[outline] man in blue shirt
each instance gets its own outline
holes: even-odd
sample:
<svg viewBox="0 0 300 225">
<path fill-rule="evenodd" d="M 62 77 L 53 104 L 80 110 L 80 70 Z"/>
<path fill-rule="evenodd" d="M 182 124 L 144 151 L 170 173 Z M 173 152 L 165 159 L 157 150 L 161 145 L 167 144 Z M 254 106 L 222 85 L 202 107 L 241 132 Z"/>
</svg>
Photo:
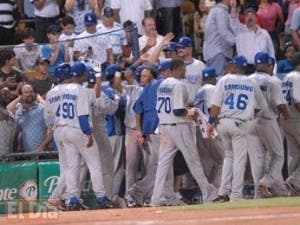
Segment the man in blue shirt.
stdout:
<svg viewBox="0 0 300 225">
<path fill-rule="evenodd" d="M 36 95 L 33 90 L 32 86 L 26 83 L 20 90 L 20 101 L 21 105 L 15 114 L 15 119 L 17 126 L 22 132 L 22 137 L 23 147 L 25 152 L 34 152 L 34 151 L 38 152 L 43 151 L 52 139 L 52 134 L 47 135 L 47 128 L 44 121 L 44 106 L 41 104 L 36 102 Z"/>
</svg>

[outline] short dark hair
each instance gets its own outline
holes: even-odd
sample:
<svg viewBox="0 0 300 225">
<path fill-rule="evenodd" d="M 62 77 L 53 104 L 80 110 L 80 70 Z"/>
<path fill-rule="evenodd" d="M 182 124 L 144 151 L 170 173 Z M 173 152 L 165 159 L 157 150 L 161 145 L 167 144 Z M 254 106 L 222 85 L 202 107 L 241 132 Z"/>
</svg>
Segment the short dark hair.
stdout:
<svg viewBox="0 0 300 225">
<path fill-rule="evenodd" d="M 183 66 L 185 66 L 184 61 L 180 59 L 172 59 L 171 61 L 171 65 L 170 67 L 171 71 L 177 70 L 179 68 Z"/>
<path fill-rule="evenodd" d="M 150 19 L 154 21 L 155 23 L 155 21 L 154 17 L 150 16 L 147 16 L 143 18 L 142 23 L 143 27 L 145 25 L 145 21 L 148 19 Z"/>
<path fill-rule="evenodd" d="M 16 56 L 15 52 L 11 49 L 3 49 L 1 50 L 0 51 L 0 67 L 4 66 L 7 60 L 9 60 Z"/>
<path fill-rule="evenodd" d="M 35 37 L 35 33 L 33 29 L 34 28 L 29 27 L 25 28 L 22 36 L 23 41 L 24 39 L 33 38 Z"/>
<path fill-rule="evenodd" d="M 71 16 L 66 16 L 62 19 L 61 23 L 63 26 L 70 25 L 68 24 L 75 26 L 76 26 L 76 24 L 74 20 Z"/>
</svg>

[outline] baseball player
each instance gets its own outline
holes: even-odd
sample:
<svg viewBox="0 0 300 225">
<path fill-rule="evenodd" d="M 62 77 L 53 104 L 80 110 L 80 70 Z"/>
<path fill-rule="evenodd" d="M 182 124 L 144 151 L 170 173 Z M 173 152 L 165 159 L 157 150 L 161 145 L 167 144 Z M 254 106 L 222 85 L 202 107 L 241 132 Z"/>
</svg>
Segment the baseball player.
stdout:
<svg viewBox="0 0 300 225">
<path fill-rule="evenodd" d="M 165 79 L 160 85 L 157 92 L 157 102 L 156 107 L 159 118 L 159 125 L 161 142 L 160 143 L 160 152 L 158 165 L 153 193 L 151 200 L 151 204 L 155 206 L 164 204 L 163 199 L 163 190 L 167 175 L 172 165 L 175 154 L 180 149 L 191 172 L 201 189 L 203 194 L 203 202 L 210 202 L 217 197 L 217 190 L 213 185 L 208 182 L 203 170 L 191 128 L 191 120 L 197 116 L 196 110 L 192 109 L 188 109 L 188 95 L 187 88 L 182 80 L 184 79 L 186 71 L 184 62 L 182 60 L 174 59 L 171 62 L 171 69 L 173 77 Z"/>
<path fill-rule="evenodd" d="M 196 129 L 197 145 L 201 160 L 208 178 L 208 180 L 218 188 L 220 185 L 221 180 L 222 168 L 224 156 L 224 152 L 223 148 L 221 144 L 221 140 L 217 137 L 213 140 L 211 139 L 203 138 L 200 126 L 197 123 Z M 211 101 L 213 97 L 214 93 L 215 86 L 217 81 L 216 78 L 216 73 L 215 69 L 211 67 L 208 67 L 202 70 L 202 81 L 204 85 L 201 87 L 196 96 L 194 106 L 201 110 L 205 115 L 209 116 L 209 110 L 211 107 Z"/>
<path fill-rule="evenodd" d="M 53 89 L 49 90 L 46 96 L 44 115 L 44 118 L 48 129 L 55 129 L 56 124 L 57 120 L 56 116 L 56 112 L 59 106 L 60 102 L 58 99 L 62 94 L 62 91 L 67 84 L 72 82 L 71 67 L 69 64 L 63 63 L 58 66 L 55 70 L 54 76 L 58 79 L 60 84 L 54 87 Z M 63 200 L 66 200 L 67 198 L 64 194 L 66 190 L 66 172 L 68 168 L 67 163 L 66 148 L 65 150 L 64 145 L 57 145 L 58 150 L 60 171 L 60 176 L 56 187 L 49 198 L 48 204 L 58 207 L 60 209 L 64 209 L 65 205 Z M 55 97 L 57 99 L 55 102 Z"/>
<path fill-rule="evenodd" d="M 113 198 L 112 190 L 113 186 L 113 152 L 109 141 L 108 136 L 105 130 L 106 127 L 105 114 L 113 115 L 116 111 L 118 107 L 118 102 L 110 99 L 109 100 L 108 96 L 102 91 L 99 98 L 98 96 L 92 104 L 92 116 L 93 132 L 98 148 L 100 156 L 103 178 L 104 186 L 106 191 L 106 195 L 109 199 Z M 95 67 L 93 68 L 87 65 L 87 70 L 88 74 L 87 79 L 88 84 L 87 85 L 91 93 L 89 94 L 93 97 L 96 93 L 94 89 L 97 87 L 98 80 L 95 75 L 101 72 L 100 67 L 98 71 L 95 71 Z M 85 162 L 81 166 L 80 178 L 81 187 L 84 187 L 84 182 L 86 181 L 86 177 L 88 170 L 88 168 Z"/>
<path fill-rule="evenodd" d="M 106 126 L 106 131 L 109 137 L 109 140 L 111 144 L 114 157 L 114 165 L 113 188 L 113 192 L 114 198 L 117 198 L 121 183 L 123 177 L 125 173 L 125 131 L 124 118 L 126 107 L 126 98 L 123 92 L 123 88 L 121 82 L 121 75 L 116 64 L 112 64 L 106 68 L 105 73 L 106 78 L 109 82 L 109 86 L 103 90 L 106 95 L 112 100 L 116 100 L 120 102 L 118 104 L 118 108 L 114 115 L 110 115 L 106 114 L 105 118 L 107 123 Z"/>
<path fill-rule="evenodd" d="M 202 76 L 201 71 L 204 69 L 205 65 L 203 62 L 192 57 L 193 46 L 193 42 L 191 38 L 185 36 L 180 38 L 178 43 L 177 46 L 177 53 L 178 57 L 182 59 L 185 63 L 186 67 L 186 73 L 184 82 L 187 85 L 189 97 L 189 105 L 193 105 L 195 98 L 196 95 L 201 86 L 202 80 Z"/>
<path fill-rule="evenodd" d="M 66 151 L 68 168 L 66 174 L 66 179 L 67 193 L 69 197 L 67 205 L 67 210 L 78 210 L 83 209 L 81 202 L 79 201 L 80 193 L 79 176 L 81 160 L 81 156 L 85 161 L 89 169 L 91 177 L 93 189 L 97 198 L 98 208 L 108 208 L 112 207 L 111 201 L 106 197 L 101 169 L 100 158 L 96 143 L 92 133 L 92 129 L 89 123 L 89 119 L 91 103 L 90 91 L 82 86 L 82 84 L 86 79 L 86 66 L 81 62 L 75 62 L 70 70 L 73 77 L 73 82 L 65 86 L 60 95 L 53 96 L 53 101 L 59 101 L 60 103 L 55 113 L 57 122 L 55 126 L 54 135 L 57 145 L 63 145 Z"/>
<path fill-rule="evenodd" d="M 281 171 L 284 163 L 284 152 L 282 136 L 279 127 L 277 120 L 278 116 L 282 116 L 283 119 L 289 119 L 289 114 L 281 90 L 281 81 L 276 76 L 272 76 L 275 62 L 276 61 L 265 52 L 260 52 L 255 55 L 255 62 L 256 72 L 252 75 L 248 77 L 258 84 L 263 94 L 268 106 L 265 110 L 258 113 L 254 125 L 254 132 L 256 135 L 256 141 L 253 137 L 251 141 L 255 147 L 249 154 L 250 160 L 253 158 L 251 167 L 257 171 L 253 171 L 253 175 L 255 184 L 258 185 L 264 197 L 271 197 L 270 187 L 275 188 L 275 186 L 283 190 L 278 195 L 285 195 L 286 191 L 283 184 L 283 180 Z M 260 157 L 264 151 L 265 148 L 267 156 L 271 158 L 269 160 L 265 160 Z M 255 153 L 254 156 L 250 153 Z M 257 192 L 258 198 L 259 196 Z"/>
<path fill-rule="evenodd" d="M 282 120 L 280 121 L 286 137 L 289 155 L 291 158 L 288 169 L 289 173 L 289 177 L 286 179 L 285 184 L 290 193 L 291 196 L 300 195 L 300 151 L 300 103 L 300 55 L 298 52 L 292 60 L 295 67 L 295 70 L 287 75 L 284 79 L 282 84 L 283 92 L 288 108 L 290 112 L 290 120 Z"/>
<path fill-rule="evenodd" d="M 249 126 L 250 122 L 254 117 L 254 110 L 257 104 L 261 108 L 267 107 L 259 87 L 254 82 L 245 76 L 245 69 L 247 65 L 247 59 L 243 56 L 235 56 L 230 63 L 234 65 L 232 68 L 232 74 L 228 74 L 219 80 L 215 88 L 207 129 L 208 136 L 211 136 L 213 131 L 214 125 L 217 119 L 220 120 L 216 126 L 218 132 L 222 140 L 222 143 L 224 147 L 225 155 L 222 172 L 221 185 L 219 189 L 219 199 L 225 201 L 229 200 L 227 196 L 230 195 L 230 201 L 235 201 L 243 198 L 244 175 L 246 166 L 248 146 L 247 145 L 247 139 L 249 132 Z"/>
</svg>

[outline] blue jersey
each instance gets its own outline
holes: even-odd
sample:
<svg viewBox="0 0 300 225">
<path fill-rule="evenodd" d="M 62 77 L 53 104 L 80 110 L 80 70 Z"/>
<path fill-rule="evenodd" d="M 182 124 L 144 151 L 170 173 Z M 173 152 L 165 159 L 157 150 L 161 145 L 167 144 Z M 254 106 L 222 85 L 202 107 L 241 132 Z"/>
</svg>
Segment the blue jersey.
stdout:
<svg viewBox="0 0 300 225">
<path fill-rule="evenodd" d="M 159 119 L 158 120 L 158 115 L 156 110 L 157 94 L 157 90 L 159 86 L 163 80 L 163 78 L 159 78 L 159 79 L 151 81 L 152 82 L 145 86 L 140 96 L 134 105 L 133 109 L 136 115 L 137 114 L 138 114 L 142 116 L 142 132 L 144 136 L 147 136 L 154 133 L 158 125 Z"/>
<path fill-rule="evenodd" d="M 121 94 L 116 92 L 116 90 L 109 86 L 109 87 L 104 88 L 103 91 L 110 99 L 115 100 L 115 95 L 117 94 L 120 98 L 119 105 L 117 110 L 114 115 L 105 115 L 106 123 L 106 131 L 108 135 L 108 136 L 119 135 L 125 135 L 125 130 L 124 119 L 126 108 L 126 97 Z"/>
</svg>

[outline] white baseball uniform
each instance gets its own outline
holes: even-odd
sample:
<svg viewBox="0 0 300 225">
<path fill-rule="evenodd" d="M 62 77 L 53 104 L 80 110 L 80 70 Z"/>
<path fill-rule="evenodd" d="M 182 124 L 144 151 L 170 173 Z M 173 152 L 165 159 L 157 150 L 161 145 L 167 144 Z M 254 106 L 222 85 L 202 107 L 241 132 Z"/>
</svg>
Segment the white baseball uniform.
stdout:
<svg viewBox="0 0 300 225">
<path fill-rule="evenodd" d="M 95 99 L 95 93 L 94 89 L 89 89 L 90 95 L 94 101 L 92 104 L 92 108 L 93 114 L 92 112 L 93 135 L 97 144 L 100 156 L 101 165 L 104 185 L 106 191 L 106 195 L 109 199 L 113 198 L 112 190 L 113 186 L 113 171 L 114 167 L 112 162 L 114 161 L 113 153 L 111 145 L 107 134 L 105 128 L 106 127 L 105 114 L 113 115 L 116 111 L 118 107 L 118 103 L 112 100 L 103 92 L 101 93 L 100 97 Z M 88 168 L 85 162 L 82 163 L 85 165 L 81 165 L 80 180 L 81 180 L 80 185 L 81 189 L 84 185 L 85 180 L 87 174 Z"/>
<path fill-rule="evenodd" d="M 219 136 L 214 139 L 203 138 L 200 126 L 198 123 L 196 126 L 196 130 L 197 146 L 204 169 L 209 181 L 217 187 L 220 186 L 224 156 L 224 152 L 222 144 Z M 214 93 L 215 85 L 210 84 L 206 84 L 201 87 L 197 94 L 195 98 L 194 106 L 200 109 L 205 115 L 209 116 L 209 112 L 208 109 L 211 108 L 212 103 L 211 102 L 213 98 Z"/>
<path fill-rule="evenodd" d="M 252 167 L 257 171 L 253 171 L 253 175 L 255 184 L 262 184 L 267 187 L 272 187 L 276 180 L 276 186 L 284 189 L 283 180 L 281 171 L 284 163 L 284 154 L 283 141 L 277 120 L 278 115 L 277 110 L 277 106 L 281 104 L 285 104 L 281 87 L 281 81 L 276 77 L 265 73 L 257 72 L 248 77 L 258 84 L 268 105 L 268 107 L 258 113 L 254 123 L 254 132 L 253 130 L 249 141 L 253 147 L 252 151 L 249 151 L 250 161 L 252 157 Z M 264 154 L 265 149 L 270 157 L 270 161 L 265 159 Z M 259 192 L 257 192 L 258 196 L 259 197 Z"/>
<path fill-rule="evenodd" d="M 170 168 L 173 164 L 173 160 L 179 148 L 180 149 L 191 172 L 201 189 L 203 194 L 203 202 L 209 202 L 216 198 L 217 190 L 213 185 L 209 183 L 205 175 L 199 156 L 190 123 L 192 123 L 186 117 L 174 115 L 173 110 L 178 109 L 185 109 L 188 105 L 188 98 L 189 98 L 186 86 L 182 81 L 175 78 L 167 78 L 159 86 L 157 94 L 157 104 L 156 108 L 158 113 L 161 137 L 160 148 L 160 152 L 158 165 L 154 188 L 151 203 L 154 205 L 159 205 L 163 204 L 163 193 L 165 181 Z"/>
<path fill-rule="evenodd" d="M 53 126 L 54 131 L 55 130 L 58 119 L 56 116 L 57 109 L 59 108 L 61 101 L 61 97 L 64 91 L 64 87 L 68 84 L 62 84 L 55 86 L 53 89 L 49 90 L 46 96 L 45 106 L 44 111 L 44 118 L 46 122 L 47 126 Z M 59 160 L 60 172 L 60 176 L 56 187 L 52 193 L 49 199 L 59 199 L 63 200 L 67 198 L 64 194 L 66 190 L 66 173 L 68 168 L 66 150 L 63 145 L 56 143 L 58 151 Z"/>
<path fill-rule="evenodd" d="M 212 104 L 220 108 L 219 123 L 216 128 L 221 137 L 225 152 L 222 174 L 221 183 L 219 190 L 219 195 L 230 195 L 230 199 L 233 201 L 240 199 L 243 197 L 244 176 L 246 165 L 248 145 L 247 144 L 247 137 L 249 133 L 249 123 L 254 117 L 254 110 L 257 104 L 262 107 L 267 105 L 258 86 L 256 86 L 254 82 L 244 75 L 228 74 L 219 80 L 216 86 L 213 99 Z"/>
<path fill-rule="evenodd" d="M 193 62 L 188 64 L 184 64 L 186 65 L 186 72 L 184 82 L 186 84 L 188 91 L 188 96 L 189 94 L 188 101 L 189 105 L 193 105 L 195 98 L 196 95 L 198 91 L 201 87 L 202 83 L 202 73 L 201 71 L 205 68 L 205 64 L 203 62 L 196 59 L 193 59 Z"/>
<path fill-rule="evenodd" d="M 91 115 L 91 99 L 89 90 L 81 85 L 74 83 L 64 85 L 61 95 L 55 96 L 55 99 L 59 99 L 60 103 L 56 112 L 56 127 L 54 131 L 54 135 L 57 145 L 62 145 L 66 151 L 68 168 L 66 174 L 66 179 L 67 193 L 69 197 L 80 197 L 79 175 L 80 171 L 81 157 L 85 160 L 90 172 L 93 189 L 97 197 L 101 197 L 105 196 L 105 191 L 103 183 L 103 178 L 101 170 L 100 158 L 96 140 L 89 149 L 86 146 L 88 142 L 88 137 L 81 131 L 79 121 L 79 116 L 86 115 Z"/>
<path fill-rule="evenodd" d="M 291 159 L 288 163 L 289 176 L 286 181 L 293 185 L 297 190 L 300 190 L 300 112 L 296 110 L 295 104 L 300 103 L 300 72 L 294 71 L 286 75 L 284 79 L 282 84 L 283 92 L 288 108 L 290 112 L 290 120 L 280 120 L 281 124 L 287 139 L 288 152 Z"/>
<path fill-rule="evenodd" d="M 136 101 L 140 95 L 143 88 L 137 84 L 131 85 L 126 85 L 126 83 L 123 87 L 124 93 L 126 96 L 126 109 L 124 122 L 126 127 L 125 143 L 126 151 L 126 198 L 134 197 L 136 200 L 140 196 L 129 196 L 128 190 L 133 184 L 137 182 L 137 178 L 138 166 L 139 162 L 142 158 L 141 154 L 143 150 L 138 146 L 137 139 L 136 122 L 135 118 L 135 114 L 133 110 L 133 106 Z M 134 193 L 130 193 L 130 195 L 134 195 Z"/>
</svg>

